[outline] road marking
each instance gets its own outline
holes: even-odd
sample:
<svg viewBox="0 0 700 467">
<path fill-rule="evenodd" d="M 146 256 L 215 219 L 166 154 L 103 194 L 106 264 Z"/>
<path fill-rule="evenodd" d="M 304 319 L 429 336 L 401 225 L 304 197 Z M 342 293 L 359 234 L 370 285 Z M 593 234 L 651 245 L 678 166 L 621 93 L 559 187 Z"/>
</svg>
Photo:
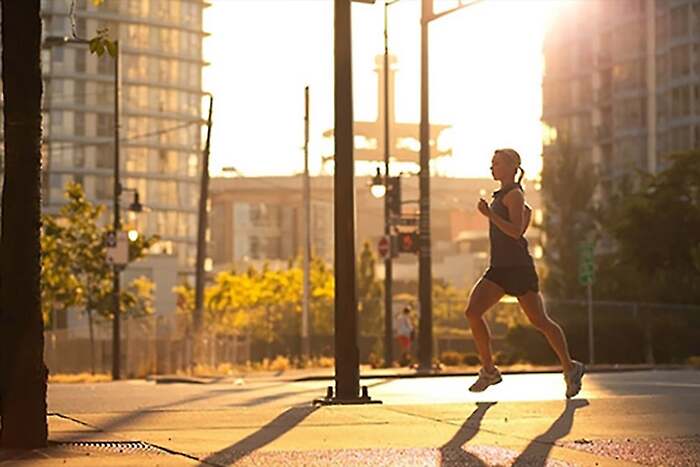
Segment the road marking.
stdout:
<svg viewBox="0 0 700 467">
<path fill-rule="evenodd" d="M 625 382 L 606 382 L 605 385 L 616 385 L 620 386 L 629 385 L 656 386 L 679 387 L 700 388 L 700 384 L 690 383 L 677 383 L 655 382 L 629 381 Z"/>
</svg>

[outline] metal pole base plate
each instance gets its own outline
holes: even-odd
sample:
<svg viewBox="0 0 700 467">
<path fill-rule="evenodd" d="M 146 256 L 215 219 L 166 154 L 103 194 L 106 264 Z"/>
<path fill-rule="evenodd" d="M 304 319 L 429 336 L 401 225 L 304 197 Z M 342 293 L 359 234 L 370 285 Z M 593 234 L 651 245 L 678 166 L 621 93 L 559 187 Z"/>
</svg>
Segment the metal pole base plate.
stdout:
<svg viewBox="0 0 700 467">
<path fill-rule="evenodd" d="M 375 404 L 382 404 L 382 401 L 378 400 L 374 400 L 369 397 L 367 386 L 362 386 L 362 395 L 356 398 L 344 399 L 333 396 L 333 387 L 328 385 L 326 397 L 312 400 L 314 405 L 352 405 Z"/>
</svg>

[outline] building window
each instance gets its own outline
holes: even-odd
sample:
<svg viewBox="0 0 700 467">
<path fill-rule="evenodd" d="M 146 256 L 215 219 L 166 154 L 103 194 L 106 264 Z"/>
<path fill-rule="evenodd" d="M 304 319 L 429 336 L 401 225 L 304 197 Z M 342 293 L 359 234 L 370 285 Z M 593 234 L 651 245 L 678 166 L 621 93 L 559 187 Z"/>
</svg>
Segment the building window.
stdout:
<svg viewBox="0 0 700 467">
<path fill-rule="evenodd" d="M 671 101 L 672 117 L 679 117 L 686 116 L 690 114 L 690 87 L 685 86 L 673 88 L 671 96 Z"/>
<path fill-rule="evenodd" d="M 676 7 L 671 10 L 671 37 L 675 38 L 678 37 L 683 37 L 687 35 L 689 31 L 689 7 L 688 4 Z"/>
<path fill-rule="evenodd" d="M 97 146 L 96 168 L 105 169 L 113 169 L 114 165 L 114 152 L 110 144 L 101 144 Z"/>
<path fill-rule="evenodd" d="M 109 54 L 103 54 L 103 56 L 97 58 L 97 70 L 98 74 L 105 75 L 114 75 L 114 64 L 113 60 Z"/>
<path fill-rule="evenodd" d="M 87 52 L 81 49 L 73 49 L 75 60 L 75 71 L 81 73 L 86 73 L 86 54 Z"/>
<path fill-rule="evenodd" d="M 111 177 L 97 176 L 95 179 L 95 195 L 98 200 L 110 200 L 113 196 L 113 190 L 112 181 Z"/>
<path fill-rule="evenodd" d="M 75 112 L 74 117 L 74 132 L 75 136 L 85 136 L 85 114 L 82 112 Z"/>
<path fill-rule="evenodd" d="M 690 74 L 690 49 L 688 45 L 674 47 L 671 51 L 671 77 L 674 79 L 686 76 Z"/>
<path fill-rule="evenodd" d="M 113 115 L 109 114 L 101 114 L 97 114 L 97 136 L 112 136 L 114 129 L 114 120 Z"/>
<path fill-rule="evenodd" d="M 688 150 L 690 147 L 690 127 L 679 127 L 671 129 L 670 134 L 670 140 L 671 151 L 675 152 Z"/>
<path fill-rule="evenodd" d="M 73 166 L 76 168 L 83 168 L 85 165 L 85 146 L 76 146 L 73 150 Z"/>
</svg>

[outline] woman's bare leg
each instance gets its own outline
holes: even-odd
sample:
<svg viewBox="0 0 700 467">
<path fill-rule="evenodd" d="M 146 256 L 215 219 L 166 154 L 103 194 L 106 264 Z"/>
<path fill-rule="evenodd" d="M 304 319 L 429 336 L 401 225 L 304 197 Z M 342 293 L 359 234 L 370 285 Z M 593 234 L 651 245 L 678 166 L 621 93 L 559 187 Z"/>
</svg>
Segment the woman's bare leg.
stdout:
<svg viewBox="0 0 700 467">
<path fill-rule="evenodd" d="M 504 292 L 501 287 L 485 278 L 481 278 L 474 287 L 471 292 L 465 314 L 468 320 L 478 353 L 481 359 L 482 365 L 486 370 L 491 371 L 494 369 L 491 346 L 490 331 L 483 315 L 504 296 Z"/>
<path fill-rule="evenodd" d="M 536 328 L 544 334 L 553 350 L 554 350 L 560 361 L 564 371 L 567 372 L 572 368 L 572 361 L 564 333 L 560 326 L 550 318 L 546 312 L 543 300 L 541 294 L 531 291 L 522 296 L 517 297 L 520 305 L 530 321 Z"/>
</svg>

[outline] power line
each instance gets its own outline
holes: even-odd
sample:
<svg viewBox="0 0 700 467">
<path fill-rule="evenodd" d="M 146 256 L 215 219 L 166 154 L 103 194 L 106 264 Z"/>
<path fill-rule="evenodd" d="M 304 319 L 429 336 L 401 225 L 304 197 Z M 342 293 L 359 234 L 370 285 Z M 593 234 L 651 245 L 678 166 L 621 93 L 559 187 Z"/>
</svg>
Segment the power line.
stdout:
<svg viewBox="0 0 700 467">
<path fill-rule="evenodd" d="M 197 124 L 201 125 L 201 122 L 197 121 L 191 121 L 168 128 L 151 132 L 133 135 L 134 136 L 128 136 L 120 139 L 121 142 L 128 142 L 135 139 L 139 139 L 163 134 L 178 130 L 189 126 Z M 52 143 L 47 143 L 51 152 L 59 152 L 65 150 L 71 150 L 80 147 L 100 146 L 113 144 L 113 141 L 106 141 L 104 142 L 89 142 L 61 143 L 61 145 L 57 147 Z"/>
</svg>

